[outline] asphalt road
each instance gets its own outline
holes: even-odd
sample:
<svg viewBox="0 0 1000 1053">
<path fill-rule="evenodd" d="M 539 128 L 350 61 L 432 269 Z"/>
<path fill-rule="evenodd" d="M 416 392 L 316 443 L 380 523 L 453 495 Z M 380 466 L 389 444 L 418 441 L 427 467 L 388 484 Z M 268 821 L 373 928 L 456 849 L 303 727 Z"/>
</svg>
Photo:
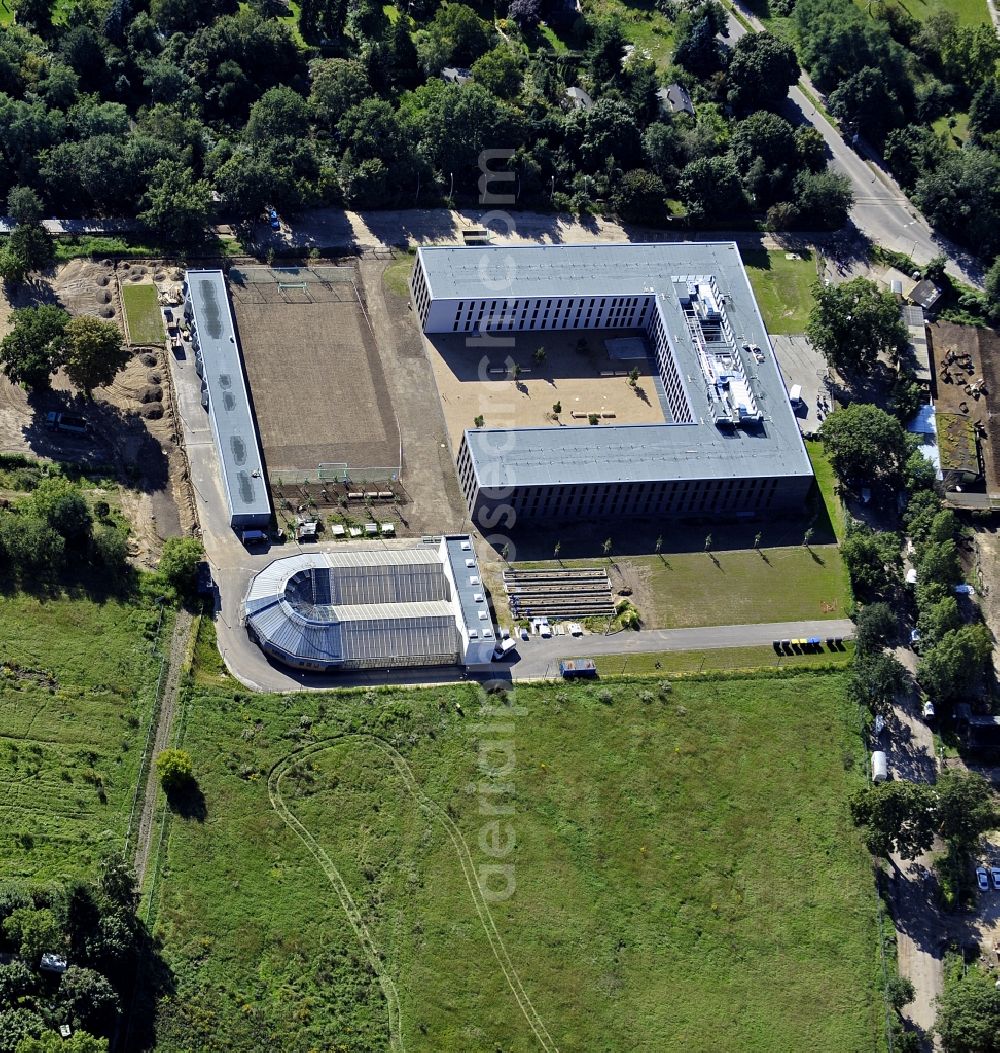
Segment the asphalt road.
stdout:
<svg viewBox="0 0 1000 1053">
<path fill-rule="evenodd" d="M 831 168 L 849 177 L 856 200 L 850 214 L 855 226 L 874 243 L 889 249 L 905 253 L 920 265 L 943 253 L 949 257 L 948 272 L 968 284 L 982 286 L 983 268 L 976 260 L 949 241 L 936 234 L 888 173 L 878 165 L 873 152 L 867 159 L 845 142 L 836 128 L 813 103 L 809 97 L 820 98 L 820 94 L 804 74 L 789 93 L 788 114 L 795 122 L 812 124 L 823 137 L 829 151 Z M 748 32 L 743 25 L 730 11 L 728 18 L 728 43 L 733 44 Z M 765 30 L 763 24 L 741 5 L 737 3 L 742 18 L 757 31 Z"/>
</svg>

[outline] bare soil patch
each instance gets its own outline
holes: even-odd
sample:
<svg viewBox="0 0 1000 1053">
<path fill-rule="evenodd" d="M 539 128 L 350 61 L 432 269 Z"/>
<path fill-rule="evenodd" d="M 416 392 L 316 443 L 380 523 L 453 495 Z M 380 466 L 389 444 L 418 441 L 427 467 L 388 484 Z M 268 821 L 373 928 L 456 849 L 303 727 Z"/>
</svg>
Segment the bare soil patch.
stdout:
<svg viewBox="0 0 1000 1053">
<path fill-rule="evenodd" d="M 476 417 L 483 416 L 486 427 L 520 427 L 562 425 L 587 425 L 591 413 L 605 424 L 638 423 L 664 423 L 665 416 L 657 390 L 658 383 L 649 358 L 615 359 L 610 356 L 604 341 L 626 338 L 644 339 L 639 330 L 610 330 L 585 334 L 586 347 L 580 347 L 580 332 L 545 332 L 497 334 L 492 344 L 481 344 L 468 334 L 437 334 L 424 338 L 453 447 L 457 452 L 464 430 L 475 426 Z M 634 389 L 629 382 L 629 373 L 635 368 L 639 375 Z M 540 348 L 545 352 L 541 362 L 535 357 Z M 515 363 L 521 371 L 515 381 L 513 371 Z M 558 403 L 560 414 L 553 412 Z"/>
<path fill-rule="evenodd" d="M 343 282 L 344 296 L 316 301 L 320 293 L 290 291 L 283 297 L 260 303 L 261 289 L 252 289 L 252 296 L 236 285 L 230 284 L 243 356 L 269 477 L 315 470 L 320 463 L 343 462 L 354 468 L 397 466 L 399 462 L 399 433 L 379 353 L 355 287 Z"/>
<path fill-rule="evenodd" d="M 152 349 L 142 355 L 135 355 L 109 387 L 95 390 L 93 403 L 86 404 L 61 372 L 53 376 L 52 391 L 33 396 L 0 375 L 0 452 L 19 452 L 42 458 L 78 464 L 108 473 L 123 484 L 122 504 L 133 525 L 132 556 L 137 565 L 152 566 L 158 560 L 163 538 L 192 531 L 197 523 L 188 477 L 187 466 L 174 421 L 170 386 L 161 387 L 155 405 L 162 406 L 162 417 L 149 420 L 142 414 L 150 410 L 151 368 L 165 377 L 163 349 Z M 10 310 L 45 303 L 58 304 L 73 314 L 89 314 L 121 322 L 115 267 L 111 263 L 77 259 L 35 278 L 7 299 L 0 294 L 0 338 L 10 330 Z M 82 413 L 93 424 L 94 435 L 84 439 L 51 431 L 44 426 L 46 412 L 69 408 Z M 148 280 L 149 274 L 162 272 L 160 265 L 129 262 L 118 265 L 126 280 Z"/>
</svg>

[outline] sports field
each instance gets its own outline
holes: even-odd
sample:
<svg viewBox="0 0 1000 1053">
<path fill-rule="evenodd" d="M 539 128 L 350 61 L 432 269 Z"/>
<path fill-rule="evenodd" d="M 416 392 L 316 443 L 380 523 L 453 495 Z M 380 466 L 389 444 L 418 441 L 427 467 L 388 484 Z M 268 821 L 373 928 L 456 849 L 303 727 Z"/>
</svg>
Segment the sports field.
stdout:
<svg viewBox="0 0 1000 1053">
<path fill-rule="evenodd" d="M 521 708 L 498 720 L 494 752 L 484 754 L 483 717 L 472 686 L 406 692 L 283 697 L 251 696 L 221 675 L 206 626 L 184 736 L 208 807 L 205 822 L 172 820 L 152 912 L 178 991 L 161 1006 L 157 1030 L 162 1050 L 344 1049 L 353 1051 L 588 1050 L 840 1050 L 877 1048 L 881 1012 L 875 989 L 875 938 L 870 866 L 849 819 L 845 795 L 863 779 L 863 758 L 841 673 L 802 673 L 791 678 L 682 681 L 664 694 L 658 680 L 519 688 L 513 700 Z M 489 804 L 509 805 L 501 826 L 490 826 Z M 483 897 L 481 885 L 511 894 L 502 900 Z M 511 871 L 485 871 L 500 860 Z"/>
<path fill-rule="evenodd" d="M 377 348 L 351 282 L 339 282 L 329 290 L 316 284 L 315 292 L 292 291 L 278 296 L 275 287 L 230 285 L 246 371 L 269 476 L 294 477 L 296 471 L 314 471 L 321 462 L 346 462 L 355 467 L 399 465 L 399 434 Z"/>
<path fill-rule="evenodd" d="M 145 283 L 123 284 L 121 288 L 122 299 L 132 345 L 162 345 L 165 338 L 163 318 L 159 306 L 155 284 Z"/>
<path fill-rule="evenodd" d="M 160 613 L 150 605 L 108 599 L 98 603 L 84 598 L 37 598 L 20 593 L 0 598 L 0 807 L 0 871 L 6 879 L 21 877 L 41 879 L 63 875 L 91 876 L 103 853 L 122 851 L 150 717 L 159 665 L 154 636 Z M 165 613 L 161 635 L 170 633 L 170 611 Z"/>
</svg>

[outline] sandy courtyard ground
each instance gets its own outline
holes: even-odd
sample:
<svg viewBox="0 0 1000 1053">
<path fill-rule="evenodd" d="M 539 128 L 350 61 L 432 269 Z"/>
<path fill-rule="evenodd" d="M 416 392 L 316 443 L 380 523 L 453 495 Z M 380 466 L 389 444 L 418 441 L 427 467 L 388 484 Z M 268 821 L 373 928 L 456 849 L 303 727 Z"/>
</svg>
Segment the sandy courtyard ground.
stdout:
<svg viewBox="0 0 1000 1053">
<path fill-rule="evenodd" d="M 602 424 L 663 423 L 665 418 L 649 356 L 638 359 L 611 359 L 604 340 L 641 336 L 635 329 L 585 333 L 587 345 L 582 351 L 577 345 L 582 335 L 578 332 L 503 334 L 503 339 L 515 341 L 512 346 L 501 345 L 499 338 L 481 343 L 465 334 L 426 336 L 425 344 L 433 369 L 452 446 L 456 454 L 464 430 L 475 426 L 476 417 L 482 416 L 486 427 L 514 427 L 587 424 L 590 413 L 600 414 Z M 629 384 L 628 376 L 633 367 L 640 372 L 635 388 Z M 515 363 L 523 370 L 515 382 L 512 371 Z M 539 348 L 544 348 L 544 360 L 540 362 L 534 357 Z M 558 418 L 553 410 L 557 403 L 561 405 Z"/>
</svg>

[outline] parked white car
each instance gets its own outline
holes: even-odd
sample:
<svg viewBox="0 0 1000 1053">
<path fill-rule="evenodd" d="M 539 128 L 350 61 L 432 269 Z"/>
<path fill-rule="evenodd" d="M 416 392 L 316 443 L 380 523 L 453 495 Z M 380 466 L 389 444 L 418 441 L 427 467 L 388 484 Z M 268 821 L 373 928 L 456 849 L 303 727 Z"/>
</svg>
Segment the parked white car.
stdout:
<svg viewBox="0 0 1000 1053">
<path fill-rule="evenodd" d="M 980 891 L 988 891 L 989 887 L 989 878 L 987 870 L 985 866 L 978 866 L 976 869 L 977 884 Z"/>
<path fill-rule="evenodd" d="M 931 700 L 927 700 L 923 703 L 922 714 L 924 720 L 931 721 L 935 719 L 936 713 L 934 705 Z"/>
</svg>

